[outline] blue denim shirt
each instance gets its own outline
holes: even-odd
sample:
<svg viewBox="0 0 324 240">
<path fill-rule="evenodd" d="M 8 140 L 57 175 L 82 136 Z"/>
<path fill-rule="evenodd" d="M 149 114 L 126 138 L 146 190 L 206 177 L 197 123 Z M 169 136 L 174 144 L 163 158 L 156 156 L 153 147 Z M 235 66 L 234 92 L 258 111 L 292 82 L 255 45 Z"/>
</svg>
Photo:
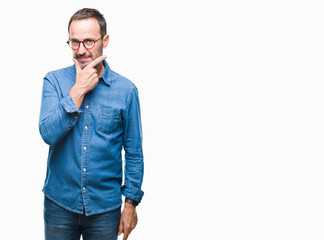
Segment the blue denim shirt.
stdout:
<svg viewBox="0 0 324 240">
<path fill-rule="evenodd" d="M 42 99 L 39 124 L 39 131 L 44 141 L 50 145 L 47 166 L 47 172 L 43 190 L 45 196 L 66 209 L 76 213 L 90 215 L 106 212 L 118 208 L 122 203 L 121 195 L 140 202 L 144 194 L 141 188 L 143 176 L 142 134 L 139 99 L 137 89 L 131 81 L 111 70 L 105 60 L 104 62 L 105 70 L 98 84 L 92 91 L 87 93 L 80 108 L 76 107 L 69 93 L 76 80 L 76 71 L 74 65 L 66 68 L 50 72 L 45 76 L 43 84 Z M 123 174 L 122 159 L 122 147 L 125 151 L 124 184 L 122 187 Z"/>
</svg>

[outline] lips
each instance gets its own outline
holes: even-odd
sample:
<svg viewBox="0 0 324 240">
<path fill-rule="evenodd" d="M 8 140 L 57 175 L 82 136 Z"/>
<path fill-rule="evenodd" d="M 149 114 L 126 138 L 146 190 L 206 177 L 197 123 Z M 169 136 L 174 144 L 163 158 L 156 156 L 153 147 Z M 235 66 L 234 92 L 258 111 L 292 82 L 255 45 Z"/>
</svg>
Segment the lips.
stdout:
<svg viewBox="0 0 324 240">
<path fill-rule="evenodd" d="M 91 57 L 79 57 L 78 59 L 81 61 L 89 59 Z"/>
</svg>

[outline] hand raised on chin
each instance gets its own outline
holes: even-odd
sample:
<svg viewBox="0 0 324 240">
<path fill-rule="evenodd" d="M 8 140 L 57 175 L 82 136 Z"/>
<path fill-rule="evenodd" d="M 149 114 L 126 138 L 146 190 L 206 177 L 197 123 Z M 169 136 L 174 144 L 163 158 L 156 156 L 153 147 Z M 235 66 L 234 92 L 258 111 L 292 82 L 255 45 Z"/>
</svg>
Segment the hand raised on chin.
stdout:
<svg viewBox="0 0 324 240">
<path fill-rule="evenodd" d="M 79 109 L 82 103 L 84 97 L 86 93 L 87 93 L 93 89 L 98 85 L 99 79 L 97 72 L 96 66 L 104 60 L 106 59 L 106 56 L 100 56 L 88 64 L 85 68 L 81 69 L 81 67 L 78 61 L 74 58 L 73 57 L 74 64 L 75 62 L 76 74 L 76 81 L 74 85 L 71 89 L 69 93 L 74 102 L 78 109 Z"/>
</svg>

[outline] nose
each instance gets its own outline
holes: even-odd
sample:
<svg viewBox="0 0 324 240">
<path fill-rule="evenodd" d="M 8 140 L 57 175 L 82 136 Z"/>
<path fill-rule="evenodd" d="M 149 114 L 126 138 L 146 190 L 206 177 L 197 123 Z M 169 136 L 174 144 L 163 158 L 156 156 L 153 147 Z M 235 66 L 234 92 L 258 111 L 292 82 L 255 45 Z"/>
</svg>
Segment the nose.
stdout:
<svg viewBox="0 0 324 240">
<path fill-rule="evenodd" d="M 78 48 L 77 53 L 80 55 L 84 55 L 82 54 L 86 53 L 87 49 L 84 47 L 83 43 L 80 43 L 79 50 Z"/>
</svg>

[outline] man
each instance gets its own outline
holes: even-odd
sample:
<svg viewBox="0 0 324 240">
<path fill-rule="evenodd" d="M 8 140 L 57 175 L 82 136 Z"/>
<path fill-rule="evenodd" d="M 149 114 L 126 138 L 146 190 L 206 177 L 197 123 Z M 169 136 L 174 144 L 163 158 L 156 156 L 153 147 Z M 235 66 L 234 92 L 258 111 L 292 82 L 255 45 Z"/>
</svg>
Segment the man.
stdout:
<svg viewBox="0 0 324 240">
<path fill-rule="evenodd" d="M 74 65 L 66 68 L 50 72 L 44 77 L 39 127 L 40 133 L 44 141 L 50 145 L 48 158 L 46 179 L 43 190 L 45 195 L 44 206 L 45 240 L 69 240 L 80 239 L 81 234 L 84 240 L 117 239 L 117 235 L 123 234 L 123 239 L 126 240 L 137 223 L 136 205 L 140 202 L 144 194 L 141 188 L 143 177 L 143 163 L 140 107 L 137 89 L 134 84 L 127 79 L 111 70 L 102 54 L 108 44 L 109 36 L 106 32 L 106 22 L 102 14 L 94 9 L 81 9 L 72 16 L 68 25 L 69 35 L 68 45 L 72 48 Z M 124 184 L 121 188 L 123 176 L 121 151 L 123 147 L 125 151 Z M 121 214 L 122 199 L 121 195 L 125 195 L 125 204 Z"/>
</svg>

